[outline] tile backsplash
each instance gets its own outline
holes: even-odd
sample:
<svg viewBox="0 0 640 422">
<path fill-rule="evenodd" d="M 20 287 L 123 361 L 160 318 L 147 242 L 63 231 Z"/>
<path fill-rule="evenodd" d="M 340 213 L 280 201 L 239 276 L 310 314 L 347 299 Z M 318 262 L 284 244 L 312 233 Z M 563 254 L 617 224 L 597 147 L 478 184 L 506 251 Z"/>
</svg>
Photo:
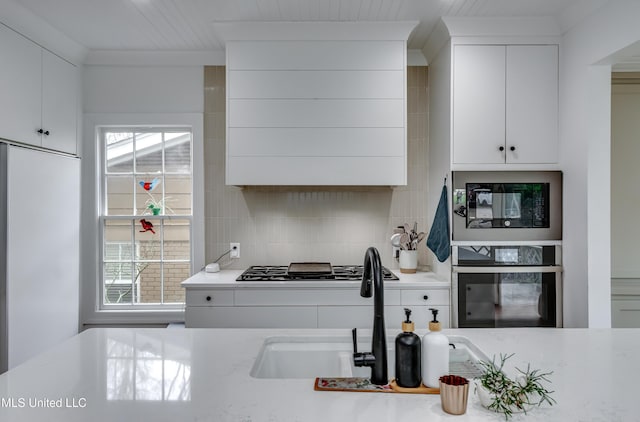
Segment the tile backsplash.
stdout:
<svg viewBox="0 0 640 422">
<path fill-rule="evenodd" d="M 229 249 L 229 242 L 240 242 L 242 258 L 231 260 L 227 257 L 219 260 L 223 269 L 243 269 L 251 265 L 284 265 L 294 261 L 327 261 L 333 264 L 362 264 L 366 247 L 375 246 L 380 251 L 384 266 L 399 268 L 396 260 L 392 259 L 390 237 L 395 226 L 417 222 L 419 231 L 428 231 L 427 202 L 428 93 L 427 88 L 427 66 L 410 66 L 407 71 L 408 173 L 408 186 L 392 187 L 239 187 L 225 185 L 225 66 L 206 66 L 205 71 L 205 118 L 204 141 L 205 183 L 205 262 L 212 262 Z M 423 241 L 419 246 L 419 266 L 429 265 L 431 258 Z"/>
</svg>

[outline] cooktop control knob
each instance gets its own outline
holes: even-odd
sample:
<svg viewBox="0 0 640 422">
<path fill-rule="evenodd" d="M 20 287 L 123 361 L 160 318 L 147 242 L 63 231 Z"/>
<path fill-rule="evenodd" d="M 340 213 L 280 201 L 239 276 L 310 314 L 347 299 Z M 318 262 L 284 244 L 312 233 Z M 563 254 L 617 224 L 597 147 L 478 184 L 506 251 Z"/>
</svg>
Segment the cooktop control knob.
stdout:
<svg viewBox="0 0 640 422">
<path fill-rule="evenodd" d="M 504 222 L 504 226 L 509 227 L 511 224 L 510 220 L 505 220 Z"/>
</svg>

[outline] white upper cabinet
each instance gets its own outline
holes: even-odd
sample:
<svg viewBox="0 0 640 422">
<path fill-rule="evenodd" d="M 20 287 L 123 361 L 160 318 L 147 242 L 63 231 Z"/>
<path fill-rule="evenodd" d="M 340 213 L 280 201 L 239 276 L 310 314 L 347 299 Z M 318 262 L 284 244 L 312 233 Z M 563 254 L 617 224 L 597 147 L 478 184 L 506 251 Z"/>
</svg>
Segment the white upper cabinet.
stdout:
<svg viewBox="0 0 640 422">
<path fill-rule="evenodd" d="M 76 67 L 27 39 L 4 25 L 0 24 L 0 56 L 3 60 L 0 72 L 0 138 L 65 152 L 73 154 L 77 153 L 77 72 Z"/>
<path fill-rule="evenodd" d="M 2 60 L 0 67 L 0 137 L 39 146 L 41 142 L 41 136 L 37 132 L 41 127 L 41 97 L 42 93 L 41 68 L 41 48 L 4 25 L 0 24 L 0 56 Z"/>
<path fill-rule="evenodd" d="M 227 150 L 226 183 L 230 185 L 405 185 L 407 180 L 406 131 L 406 40 L 299 40 L 245 41 L 227 41 Z"/>
<path fill-rule="evenodd" d="M 42 146 L 48 148 L 75 154 L 77 150 L 77 134 L 76 130 L 77 108 L 77 68 L 64 60 L 46 50 L 42 50 L 43 69 L 42 78 L 43 82 L 42 91 L 42 128 L 50 134 L 42 136 Z"/>
<path fill-rule="evenodd" d="M 557 162 L 558 140 L 558 46 L 551 45 L 455 45 L 453 60 L 453 164 L 548 164 Z"/>
</svg>

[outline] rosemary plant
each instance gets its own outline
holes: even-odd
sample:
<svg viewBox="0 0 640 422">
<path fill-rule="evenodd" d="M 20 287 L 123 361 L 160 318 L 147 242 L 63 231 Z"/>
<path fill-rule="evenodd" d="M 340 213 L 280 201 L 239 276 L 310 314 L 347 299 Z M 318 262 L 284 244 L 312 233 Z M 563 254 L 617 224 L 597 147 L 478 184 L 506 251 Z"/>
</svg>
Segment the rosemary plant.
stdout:
<svg viewBox="0 0 640 422">
<path fill-rule="evenodd" d="M 485 372 L 478 378 L 481 384 L 491 395 L 492 401 L 488 408 L 499 413 L 503 413 L 507 420 L 512 416 L 514 410 L 521 411 L 526 414 L 527 408 L 533 406 L 539 406 L 543 403 L 554 404 L 555 400 L 549 395 L 553 393 L 543 386 L 542 382 L 550 383 L 548 377 L 552 372 L 543 373 L 539 370 L 532 370 L 528 364 L 526 371 L 515 368 L 522 376 L 515 381 L 507 377 L 503 370 L 505 363 L 513 354 L 508 355 L 500 354 L 500 361 L 496 365 L 495 356 L 491 362 L 479 361 Z"/>
</svg>

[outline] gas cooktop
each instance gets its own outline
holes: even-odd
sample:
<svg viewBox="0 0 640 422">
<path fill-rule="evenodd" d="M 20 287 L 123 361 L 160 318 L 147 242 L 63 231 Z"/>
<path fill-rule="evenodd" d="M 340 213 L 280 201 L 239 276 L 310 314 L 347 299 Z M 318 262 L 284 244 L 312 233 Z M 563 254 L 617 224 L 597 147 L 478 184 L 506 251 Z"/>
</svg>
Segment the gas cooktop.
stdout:
<svg viewBox="0 0 640 422">
<path fill-rule="evenodd" d="M 312 281 L 332 280 L 345 281 L 353 281 L 362 280 L 363 270 L 363 265 L 338 266 L 334 266 L 324 263 L 325 267 L 322 266 L 323 263 L 294 263 L 288 266 L 251 266 L 238 277 L 236 281 Z M 400 280 L 395 274 L 385 267 L 382 268 L 384 281 Z M 309 271 L 304 271 L 305 264 L 309 269 Z"/>
</svg>

